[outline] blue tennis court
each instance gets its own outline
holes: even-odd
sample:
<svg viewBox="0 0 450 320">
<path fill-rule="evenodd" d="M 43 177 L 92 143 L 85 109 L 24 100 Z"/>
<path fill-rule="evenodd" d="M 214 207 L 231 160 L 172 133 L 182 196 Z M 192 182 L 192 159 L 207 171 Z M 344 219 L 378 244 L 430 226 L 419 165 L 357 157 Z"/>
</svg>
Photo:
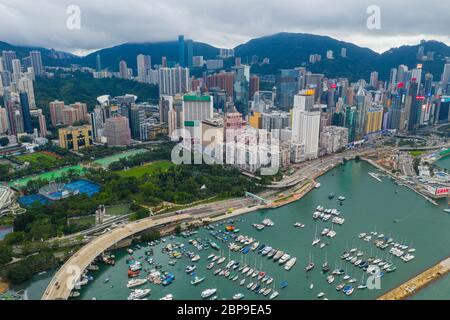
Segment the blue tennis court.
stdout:
<svg viewBox="0 0 450 320">
<path fill-rule="evenodd" d="M 77 180 L 67 184 L 61 189 L 58 191 L 51 193 L 46 196 L 39 194 L 24 196 L 18 199 L 19 203 L 24 206 L 30 206 L 36 202 L 43 204 L 48 204 L 54 201 L 62 199 L 66 190 L 71 194 L 76 194 L 76 193 L 88 195 L 86 196 L 91 197 L 100 192 L 100 186 L 87 180 L 81 179 L 82 180 Z"/>
</svg>

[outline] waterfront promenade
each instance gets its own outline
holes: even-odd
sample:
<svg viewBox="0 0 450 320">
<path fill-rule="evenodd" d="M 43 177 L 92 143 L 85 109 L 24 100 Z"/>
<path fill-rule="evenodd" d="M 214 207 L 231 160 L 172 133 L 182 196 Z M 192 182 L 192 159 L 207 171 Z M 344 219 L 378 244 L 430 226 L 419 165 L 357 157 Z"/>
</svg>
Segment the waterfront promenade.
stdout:
<svg viewBox="0 0 450 320">
<path fill-rule="evenodd" d="M 450 257 L 445 260 L 430 268 L 396 288 L 378 298 L 378 300 L 403 300 L 407 298 L 445 275 L 450 272 Z"/>
</svg>

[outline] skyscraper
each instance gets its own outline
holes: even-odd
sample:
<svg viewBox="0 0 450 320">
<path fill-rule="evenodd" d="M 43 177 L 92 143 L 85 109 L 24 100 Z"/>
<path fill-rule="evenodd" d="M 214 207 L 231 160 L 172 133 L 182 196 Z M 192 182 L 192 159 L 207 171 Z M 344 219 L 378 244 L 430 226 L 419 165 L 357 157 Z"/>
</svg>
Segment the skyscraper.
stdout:
<svg viewBox="0 0 450 320">
<path fill-rule="evenodd" d="M 177 94 L 186 93 L 190 91 L 190 75 L 189 68 L 176 67 L 174 68 L 160 68 L 158 71 L 159 85 L 159 89 L 160 95 L 172 95 Z"/>
<path fill-rule="evenodd" d="M 131 137 L 136 140 L 142 140 L 141 133 L 141 125 L 144 123 L 145 119 L 145 111 L 143 107 L 138 105 L 133 105 L 135 106 L 131 106 L 130 111 L 130 120 L 129 118 L 131 133 Z"/>
<path fill-rule="evenodd" d="M 187 58 L 187 67 L 192 67 L 193 63 L 193 47 L 194 45 L 193 40 L 189 39 L 190 40 L 186 40 L 186 44 Z"/>
<path fill-rule="evenodd" d="M 18 87 L 20 91 L 22 91 L 27 92 L 30 109 L 36 109 L 36 104 L 34 91 L 33 80 L 28 77 L 21 77 L 18 83 Z"/>
<path fill-rule="evenodd" d="M 128 70 L 126 61 L 122 60 L 119 63 L 119 70 L 120 78 L 124 79 L 128 79 Z"/>
<path fill-rule="evenodd" d="M 320 127 L 320 122 L 321 112 L 318 110 L 307 111 L 303 111 L 300 107 L 293 108 L 292 125 L 292 144 L 297 145 L 303 146 L 305 160 L 317 158 L 318 154 L 319 145 Z"/>
<path fill-rule="evenodd" d="M 370 86 L 374 88 L 377 88 L 378 86 L 378 72 L 374 71 L 372 73 L 371 71 L 370 78 Z"/>
<path fill-rule="evenodd" d="M 234 78 L 234 102 L 237 109 L 240 112 L 245 116 L 248 114 L 249 91 L 250 71 L 250 67 L 247 65 L 242 65 L 232 67 L 235 73 Z"/>
<path fill-rule="evenodd" d="M 259 91 L 260 85 L 260 79 L 258 76 L 254 75 L 253 74 L 250 78 L 250 92 L 249 99 L 253 101 L 254 97 L 254 94 Z"/>
<path fill-rule="evenodd" d="M 32 134 L 33 130 L 31 120 L 30 108 L 28 98 L 28 96 L 26 92 L 20 92 L 19 94 L 21 109 L 21 113 L 23 118 L 24 130 L 27 133 Z"/>
<path fill-rule="evenodd" d="M 98 71 L 98 72 L 102 70 L 101 59 L 101 57 L 99 53 L 97 53 L 96 58 L 96 71 Z"/>
<path fill-rule="evenodd" d="M 191 143 L 200 143 L 201 139 L 201 122 L 204 120 L 213 118 L 213 98 L 210 96 L 205 96 L 185 95 L 182 102 L 183 108 L 183 119 L 184 121 L 183 126 L 190 135 L 190 137 L 184 137 L 188 146 Z"/>
<path fill-rule="evenodd" d="M 17 59 L 16 53 L 13 51 L 8 51 L 4 50 L 3 52 L 2 50 L 3 65 L 3 69 L 8 71 L 11 73 L 13 72 L 12 61 L 12 60 Z"/>
<path fill-rule="evenodd" d="M 281 109 L 288 110 L 293 107 L 294 96 L 298 91 L 298 80 L 299 72 L 294 69 L 281 69 L 278 74 L 276 78 L 276 86 L 277 90 L 276 99 L 276 106 Z"/>
<path fill-rule="evenodd" d="M 137 69 L 138 81 L 143 82 L 147 82 L 147 73 L 148 71 L 151 67 L 151 57 L 148 55 L 146 55 L 141 54 L 137 56 Z"/>
<path fill-rule="evenodd" d="M 40 76 L 44 75 L 45 71 L 42 61 L 41 52 L 39 51 L 30 51 L 30 60 L 31 66 L 33 69 L 35 77 L 36 76 Z"/>
<path fill-rule="evenodd" d="M 447 89 L 446 88 L 450 81 L 450 63 L 448 63 L 444 65 L 444 67 L 443 72 L 441 78 L 441 85 L 443 89 Z"/>
<path fill-rule="evenodd" d="M 178 40 L 178 59 L 180 66 L 184 67 L 186 66 L 185 61 L 185 44 L 184 35 L 179 35 Z"/>
<path fill-rule="evenodd" d="M 129 144 L 131 140 L 131 136 L 128 118 L 121 116 L 116 117 L 108 118 L 105 123 L 104 132 L 104 137 L 106 137 L 109 146 L 125 146 Z"/>
</svg>

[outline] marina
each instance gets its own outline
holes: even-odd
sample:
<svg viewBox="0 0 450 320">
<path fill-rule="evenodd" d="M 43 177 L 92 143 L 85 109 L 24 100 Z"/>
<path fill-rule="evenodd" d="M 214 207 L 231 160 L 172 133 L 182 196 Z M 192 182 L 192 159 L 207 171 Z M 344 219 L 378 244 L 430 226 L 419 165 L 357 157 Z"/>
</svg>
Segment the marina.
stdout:
<svg viewBox="0 0 450 320">
<path fill-rule="evenodd" d="M 443 259 L 450 237 L 446 231 L 450 225 L 449 215 L 442 212 L 442 208 L 433 206 L 408 189 L 397 186 L 389 180 L 374 184 L 368 174 L 373 168 L 365 162 L 350 162 L 343 166 L 337 167 L 320 178 L 321 188 L 312 191 L 299 201 L 273 210 L 262 210 L 234 218 L 233 223 L 223 221 L 178 237 L 166 237 L 165 242 L 152 245 L 154 265 L 149 265 L 144 258 L 150 247 L 132 248 L 132 256 L 143 262 L 143 270 L 138 278 L 144 278 L 156 265 L 161 266 L 157 271 L 170 273 L 175 277 L 166 286 L 149 282 L 139 287 L 152 289 L 147 299 L 158 300 L 170 294 L 175 299 L 201 299 L 201 293 L 207 289 L 218 289 L 211 298 L 230 299 L 241 292 L 245 299 L 269 299 L 275 294 L 275 299 L 317 299 L 319 293 L 324 293 L 323 299 L 375 299 Z M 112 299 L 123 300 L 128 298 L 130 291 L 126 286 L 129 280 L 127 274 L 128 266 L 126 261 L 130 256 L 126 249 L 114 251 L 115 267 L 99 264 L 99 270 L 91 272 L 94 279 L 80 289 L 80 296 L 73 299 Z M 369 278 L 363 262 L 373 256 L 383 268 L 391 263 L 397 270 L 385 273 L 381 280 L 381 290 L 367 290 L 363 280 Z M 337 225 L 311 217 L 319 206 L 339 210 L 339 217 L 346 219 L 345 224 Z M 187 251 L 201 257 L 197 262 L 191 262 L 192 257 L 182 256 L 177 259 L 162 251 L 166 246 L 175 243 L 183 244 Z M 389 252 L 395 243 L 409 246 L 414 242 L 414 258 L 407 263 Z M 329 244 L 324 248 L 310 245 L 315 236 L 321 239 L 320 232 L 326 228 L 338 232 L 335 237 L 328 240 Z M 253 224 L 261 224 L 268 218 L 275 224 L 261 232 L 254 229 Z M 393 238 L 391 248 L 380 249 L 383 233 L 386 238 Z M 331 191 L 347 199 L 341 206 L 337 198 L 327 199 Z M 213 231 L 230 234 L 228 241 L 212 236 Z M 195 275 L 186 274 L 186 267 L 195 264 Z M 293 227 L 299 220 L 306 224 L 305 229 Z M 194 286 L 190 283 L 197 277 L 206 279 Z M 417 232 L 416 228 L 420 225 L 422 230 L 433 228 L 433 232 Z M 295 256 L 294 265 L 288 272 L 285 268 Z M 349 261 L 342 259 L 345 251 L 353 256 Z M 231 244 L 241 246 L 240 250 L 229 250 Z M 315 267 L 308 271 L 304 268 L 314 261 Z M 278 261 L 286 254 L 292 257 L 285 257 L 283 266 Z M 231 225 L 240 232 L 235 233 L 226 227 Z M 264 247 L 259 254 L 262 245 L 270 247 L 263 256 Z M 216 243 L 220 250 L 212 249 L 211 242 Z M 177 261 L 173 266 L 168 263 L 173 260 Z M 363 239 L 372 236 L 368 243 Z M 236 243 L 239 236 L 243 242 Z M 223 271 L 228 264 L 230 269 Z M 203 248 L 199 250 L 200 241 Z M 257 242 L 257 248 L 252 249 Z"/>
</svg>

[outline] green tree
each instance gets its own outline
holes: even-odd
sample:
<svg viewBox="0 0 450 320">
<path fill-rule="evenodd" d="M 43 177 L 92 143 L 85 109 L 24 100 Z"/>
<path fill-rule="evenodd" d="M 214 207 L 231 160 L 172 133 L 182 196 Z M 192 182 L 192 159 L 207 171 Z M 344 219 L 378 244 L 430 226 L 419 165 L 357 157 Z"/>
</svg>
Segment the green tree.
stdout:
<svg viewBox="0 0 450 320">
<path fill-rule="evenodd" d="M 8 263 L 12 260 L 12 252 L 11 248 L 5 245 L 0 245 L 0 265 L 2 265 Z"/>
</svg>

